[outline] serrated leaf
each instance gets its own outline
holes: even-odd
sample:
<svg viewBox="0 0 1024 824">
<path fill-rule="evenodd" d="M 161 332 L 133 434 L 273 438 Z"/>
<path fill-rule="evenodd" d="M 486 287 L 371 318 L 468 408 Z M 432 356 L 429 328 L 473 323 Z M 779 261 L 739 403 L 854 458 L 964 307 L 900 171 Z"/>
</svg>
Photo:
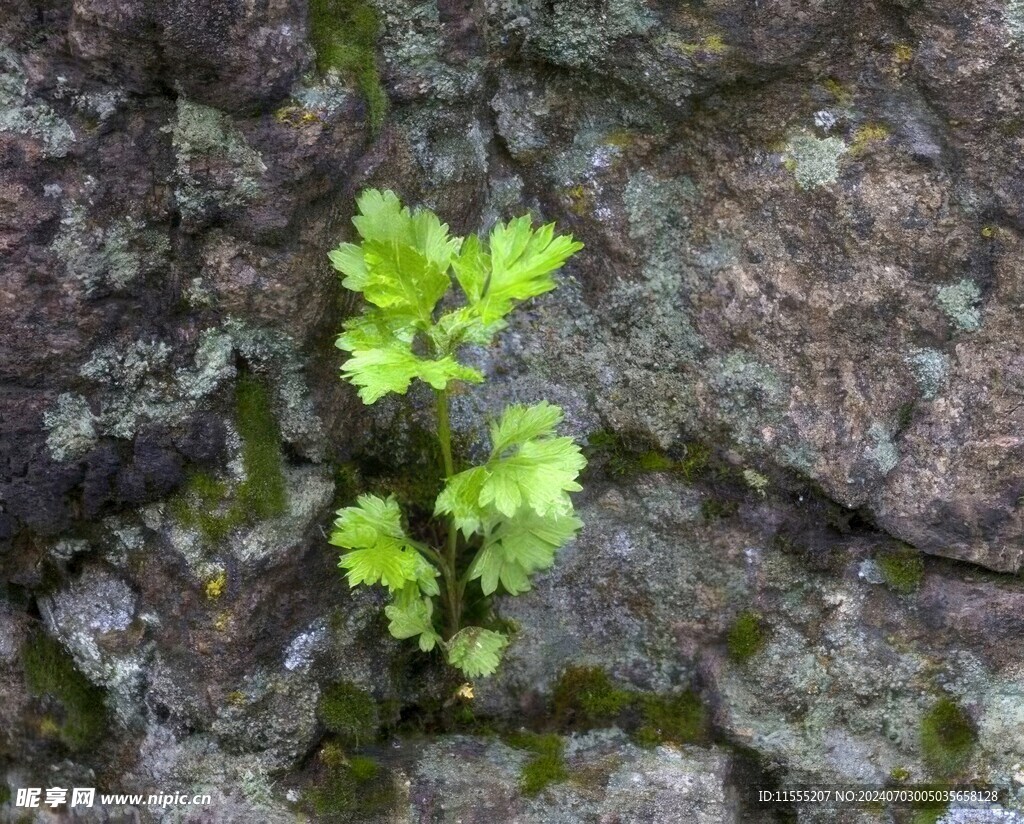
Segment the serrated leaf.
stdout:
<svg viewBox="0 0 1024 824">
<path fill-rule="evenodd" d="M 427 258 L 422 252 L 410 245 L 369 241 L 363 243 L 363 255 L 367 270 L 361 289 L 367 301 L 386 310 L 389 317 L 406 319 L 410 323 L 417 323 L 426 330 L 431 324 L 434 307 L 451 285 L 446 271 L 447 264 L 442 268 Z"/>
<path fill-rule="evenodd" d="M 430 581 L 438 573 L 431 567 L 433 575 L 424 567 L 429 565 L 402 530 L 400 509 L 393 496 L 385 499 L 372 495 L 362 495 L 357 500 L 357 505 L 340 510 L 329 543 L 347 549 L 339 561 L 339 567 L 347 570 L 349 586 L 381 584 L 393 592 L 400 590 L 409 582 Z"/>
<path fill-rule="evenodd" d="M 360 247 L 351 243 L 342 243 L 339 247 L 329 252 L 328 256 L 335 269 L 346 276 L 341 280 L 344 287 L 354 291 L 362 291 L 369 273 Z"/>
<path fill-rule="evenodd" d="M 478 627 L 466 627 L 454 635 L 447 644 L 447 655 L 449 664 L 459 669 L 469 678 L 474 678 L 491 675 L 495 672 L 500 662 L 502 653 L 510 640 L 501 633 Z"/>
<path fill-rule="evenodd" d="M 333 532 L 330 540 L 332 544 L 346 548 L 364 548 L 373 546 L 381 536 L 400 538 L 405 537 L 401 522 L 401 511 L 396 499 L 392 495 L 385 499 L 375 495 L 367 494 L 358 496 L 356 505 L 338 510 Z"/>
<path fill-rule="evenodd" d="M 352 357 L 342 365 L 342 376 L 359 388 L 358 394 L 365 404 L 371 404 L 389 392 L 405 394 L 413 378 L 419 378 L 436 389 L 445 389 L 450 381 L 459 380 L 478 384 L 484 380 L 483 375 L 477 370 L 459 363 L 450 355 L 437 360 L 432 360 L 418 357 L 405 345 L 396 342 L 379 348 L 354 350 Z"/>
<path fill-rule="evenodd" d="M 481 489 L 487 478 L 487 470 L 483 467 L 473 467 L 447 479 L 445 487 L 435 501 L 435 515 L 451 515 L 457 527 L 467 538 L 479 529 L 487 511 L 479 502 Z"/>
<path fill-rule="evenodd" d="M 470 303 L 475 303 L 481 299 L 490 269 L 490 258 L 486 253 L 477 235 L 471 235 L 463 241 L 459 254 L 453 257 L 451 262 L 458 282 Z"/>
<path fill-rule="evenodd" d="M 515 446 L 536 438 L 552 436 L 556 427 L 564 418 L 560 407 L 542 401 L 532 406 L 512 405 L 505 409 L 500 419 L 490 425 L 490 430 L 493 453 L 499 455 L 511 446 Z"/>
<path fill-rule="evenodd" d="M 534 231 L 528 214 L 507 223 L 497 225 L 491 233 L 489 240 L 490 270 L 485 289 L 477 304 L 481 317 L 485 324 L 502 317 L 510 311 L 515 301 L 520 301 L 542 294 L 555 288 L 553 273 L 562 266 L 571 255 L 583 248 L 582 244 L 573 240 L 571 235 L 554 236 L 554 223 L 545 225 Z"/>
<path fill-rule="evenodd" d="M 582 522 L 572 514 L 540 516 L 530 509 L 524 507 L 511 519 L 501 520 L 487 536 L 471 572 L 471 579 L 480 578 L 483 594 L 488 595 L 496 591 L 499 581 L 509 594 L 515 595 L 530 589 L 529 576 L 537 571 L 549 568 L 553 564 L 556 551 L 571 539 L 582 526 Z"/>
<path fill-rule="evenodd" d="M 410 210 L 403 206 L 395 193 L 389 190 L 381 191 L 374 189 L 366 189 L 357 198 L 357 214 L 351 219 L 359 234 L 364 240 L 388 243 L 393 242 L 409 244 L 413 241 L 411 224 L 412 220 Z"/>
<path fill-rule="evenodd" d="M 462 239 L 448 235 L 448 227 L 430 210 L 411 211 L 402 204 L 393 192 L 367 189 L 357 199 L 358 213 L 352 220 L 363 241 L 361 245 L 343 244 L 330 254 L 332 263 L 347 276 L 342 283 L 349 289 L 362 292 L 369 302 L 388 311 L 390 318 L 402 317 L 418 323 L 423 330 L 429 327 L 434 307 L 450 286 L 448 271 L 452 258 L 459 250 Z"/>
<path fill-rule="evenodd" d="M 438 351 L 445 352 L 453 351 L 460 345 L 466 343 L 481 345 L 487 345 L 505 324 L 500 322 L 485 326 L 479 316 L 478 312 L 472 307 L 461 307 L 441 316 L 428 334 Z"/>
<path fill-rule="evenodd" d="M 410 587 L 398 593 L 394 603 L 385 607 L 385 614 L 389 621 L 389 632 L 393 637 L 402 640 L 418 636 L 419 648 L 425 652 L 431 651 L 441 638 L 434 629 L 432 620 L 433 604 L 429 598 L 417 597 L 415 589 Z"/>
<path fill-rule="evenodd" d="M 571 503 L 567 493 L 583 488 L 575 480 L 587 463 L 578 446 L 569 436 L 529 441 L 521 444 L 515 454 L 490 461 L 487 465 L 488 475 L 481 489 L 479 503 L 484 506 L 492 506 L 507 517 L 512 517 L 524 503 L 542 516 L 550 513 L 565 514 L 571 511 Z"/>
</svg>

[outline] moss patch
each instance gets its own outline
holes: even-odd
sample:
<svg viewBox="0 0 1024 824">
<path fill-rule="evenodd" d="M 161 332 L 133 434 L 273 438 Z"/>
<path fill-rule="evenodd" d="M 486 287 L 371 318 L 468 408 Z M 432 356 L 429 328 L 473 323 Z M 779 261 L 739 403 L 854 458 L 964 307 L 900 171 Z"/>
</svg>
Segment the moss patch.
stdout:
<svg viewBox="0 0 1024 824">
<path fill-rule="evenodd" d="M 606 474 L 612 477 L 627 477 L 647 472 L 678 472 L 690 483 L 709 468 L 712 455 L 710 447 L 700 442 L 687 443 L 683 446 L 682 457 L 677 459 L 645 444 L 633 443 L 628 437 L 606 430 L 601 430 L 588 436 L 587 456 L 596 465 L 601 466 Z"/>
<path fill-rule="evenodd" d="M 371 130 L 375 134 L 379 131 L 388 108 L 388 100 L 382 84 L 376 58 L 376 45 L 380 27 L 378 16 L 374 8 L 364 0 L 309 0 L 310 39 L 317 56 L 317 70 L 323 74 L 333 69 L 347 75 L 356 83 L 366 102 Z"/>
<path fill-rule="evenodd" d="M 881 124 L 877 123 L 868 123 L 859 127 L 854 131 L 849 151 L 853 155 L 859 155 L 865 153 L 872 145 L 884 141 L 890 134 L 888 128 Z"/>
<path fill-rule="evenodd" d="M 705 709 L 696 693 L 689 690 L 680 694 L 667 696 L 655 695 L 642 696 L 641 701 L 642 724 L 633 735 L 640 746 L 654 746 L 661 743 L 683 744 L 700 742 L 706 739 L 708 731 L 708 724 Z"/>
<path fill-rule="evenodd" d="M 266 389 L 253 375 L 245 374 L 239 379 L 236 391 L 236 421 L 242 441 L 242 459 L 246 477 L 238 490 L 238 502 L 252 519 L 261 520 L 281 515 L 286 511 L 287 502 L 280 447 L 281 436 Z"/>
<path fill-rule="evenodd" d="M 57 641 L 42 633 L 37 633 L 26 644 L 23 661 L 26 683 L 29 692 L 35 697 L 51 701 L 58 706 L 58 718 L 52 720 L 51 732 L 70 750 L 92 749 L 106 728 L 107 712 L 104 702 L 104 691 L 90 682 L 76 669 L 72 659 Z"/>
<path fill-rule="evenodd" d="M 521 787 L 524 794 L 530 796 L 536 795 L 552 784 L 566 781 L 569 776 L 564 759 L 564 742 L 561 736 L 554 734 L 541 734 L 526 732 L 519 732 L 508 736 L 507 741 L 511 746 L 531 752 L 535 755 L 524 764 L 521 775 Z"/>
<path fill-rule="evenodd" d="M 583 729 L 606 725 L 616 720 L 623 709 L 633 701 L 633 694 L 614 685 L 604 670 L 596 667 L 569 667 L 563 673 L 553 691 L 553 714 L 560 724 L 572 724 Z"/>
<path fill-rule="evenodd" d="M 894 591 L 903 594 L 909 594 L 915 592 L 919 587 L 924 571 L 924 563 L 921 554 L 916 550 L 910 547 L 900 547 L 883 551 L 876 556 L 875 560 L 884 581 L 887 586 Z"/>
<path fill-rule="evenodd" d="M 309 802 L 317 816 L 324 821 L 361 823 L 374 819 L 392 808 L 396 800 L 395 786 L 390 775 L 375 759 L 365 756 L 354 756 L 346 758 L 339 748 L 328 744 L 321 753 L 321 763 L 326 767 L 318 786 L 308 793 Z"/>
<path fill-rule="evenodd" d="M 763 648 L 766 639 L 762 628 L 760 616 L 750 611 L 746 611 L 739 614 L 728 631 L 726 642 L 729 655 L 733 660 L 741 663 L 747 661 Z"/>
<path fill-rule="evenodd" d="M 183 491 L 171 503 L 172 512 L 183 525 L 197 529 L 208 540 L 216 544 L 238 527 L 284 514 L 287 508 L 287 497 L 280 446 L 281 436 L 267 390 L 255 376 L 246 374 L 239 378 L 236 388 L 236 424 L 242 440 L 241 455 L 245 478 L 233 492 L 227 483 L 206 473 L 195 473 L 190 476 Z"/>
<path fill-rule="evenodd" d="M 944 697 L 939 700 L 931 710 L 922 717 L 920 725 L 920 737 L 922 752 L 925 761 L 936 776 L 949 777 L 962 771 L 969 761 L 977 739 L 977 733 L 969 717 L 953 700 Z"/>
<path fill-rule="evenodd" d="M 341 743 L 346 746 L 357 746 L 372 740 L 376 737 L 380 727 L 380 718 L 377 704 L 369 694 L 350 683 L 342 682 L 327 688 L 322 695 L 318 708 L 318 716 L 327 728 L 338 737 Z"/>
</svg>

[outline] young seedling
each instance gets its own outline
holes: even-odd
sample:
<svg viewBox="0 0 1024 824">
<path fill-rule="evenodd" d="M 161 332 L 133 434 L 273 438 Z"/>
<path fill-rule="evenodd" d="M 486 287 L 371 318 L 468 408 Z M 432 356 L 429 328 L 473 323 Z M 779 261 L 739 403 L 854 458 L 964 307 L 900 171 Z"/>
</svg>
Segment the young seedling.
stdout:
<svg viewBox="0 0 1024 824">
<path fill-rule="evenodd" d="M 448 393 L 453 382 L 482 383 L 484 374 L 457 359 L 463 344 L 486 345 L 507 325 L 505 317 L 521 302 L 556 288 L 553 273 L 583 246 L 570 236 L 555 234 L 553 223 L 534 229 L 529 214 L 496 226 L 488 236 L 453 237 L 431 210 L 404 208 L 395 193 L 370 189 L 359 195 L 354 223 L 362 242 L 342 244 L 329 255 L 346 288 L 362 293 L 368 305 L 345 323 L 336 345 L 350 355 L 342 367 L 342 377 L 356 386 L 363 402 L 370 405 L 389 393 L 405 394 L 414 379 L 430 385 L 436 399 L 436 431 L 443 460 L 444 488 L 436 498 L 434 516 L 445 521 L 447 541 L 437 547 L 409 536 L 395 496 L 360 495 L 355 505 L 339 510 L 330 542 L 344 550 L 339 561 L 351 586 L 382 584 L 392 598 L 385 610 L 392 636 L 402 639 L 416 638 L 424 653 L 440 645 L 449 664 L 471 678 L 493 674 L 510 639 L 503 632 L 465 622 L 467 585 L 476 580 L 485 597 L 500 590 L 514 596 L 530 590 L 530 575 L 553 565 L 555 553 L 583 526 L 575 514 L 569 493 L 581 490 L 576 478 L 587 463 L 573 439 L 555 435 L 563 416 L 560 408 L 543 401 L 532 406 L 510 405 L 489 427 L 491 450 L 485 463 L 464 468 L 452 452 Z M 459 296 L 453 301 L 444 299 L 455 286 Z"/>
</svg>

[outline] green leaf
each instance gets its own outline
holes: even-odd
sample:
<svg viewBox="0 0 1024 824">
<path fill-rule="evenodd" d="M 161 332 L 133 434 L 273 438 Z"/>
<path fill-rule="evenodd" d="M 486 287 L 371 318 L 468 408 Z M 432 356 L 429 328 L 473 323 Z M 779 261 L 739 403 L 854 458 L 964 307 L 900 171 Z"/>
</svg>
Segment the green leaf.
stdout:
<svg viewBox="0 0 1024 824">
<path fill-rule="evenodd" d="M 493 452 L 496 456 L 510 447 L 522 444 L 527 441 L 544 436 L 552 436 L 556 427 L 563 419 L 562 409 L 556 406 L 543 401 L 532 406 L 512 405 L 507 407 L 498 421 L 490 425 L 490 430 Z"/>
<path fill-rule="evenodd" d="M 514 301 L 520 301 L 542 294 L 555 288 L 553 274 L 573 254 L 583 248 L 582 244 L 574 241 L 571 235 L 555 236 L 553 222 L 533 231 L 529 214 L 504 224 L 498 224 L 491 233 L 489 240 L 490 260 L 490 272 L 486 287 L 478 303 L 481 319 L 487 324 L 506 315 L 511 310 Z"/>
<path fill-rule="evenodd" d="M 483 375 L 477 370 L 459 363 L 450 355 L 438 360 L 431 360 L 418 357 L 405 344 L 396 343 L 378 348 L 354 350 L 352 357 L 342 365 L 342 376 L 359 388 L 359 395 L 365 404 L 371 404 L 389 392 L 405 394 L 413 378 L 419 378 L 436 389 L 445 389 L 450 381 L 461 380 L 473 383 L 483 382 Z"/>
<path fill-rule="evenodd" d="M 329 255 L 335 267 L 347 276 L 342 284 L 355 291 L 361 291 L 369 302 L 387 310 L 390 317 L 416 321 L 424 329 L 429 327 L 434 307 L 450 286 L 448 271 L 453 255 L 458 254 L 462 240 L 449 236 L 447 226 L 430 210 L 409 211 L 393 192 L 367 189 L 357 199 L 358 213 L 352 220 L 363 241 L 361 246 L 342 244 Z"/>
<path fill-rule="evenodd" d="M 582 526 L 582 522 L 572 514 L 556 514 L 543 517 L 525 507 L 511 519 L 503 520 L 487 535 L 482 549 L 474 563 L 471 579 L 480 578 L 483 594 L 488 595 L 496 591 L 498 582 L 513 596 L 531 589 L 528 576 L 553 564 L 556 551 L 571 539 Z"/>
<path fill-rule="evenodd" d="M 335 269 L 346 276 L 341 282 L 344 287 L 354 291 L 361 291 L 365 286 L 368 275 L 368 270 L 360 247 L 351 243 L 343 243 L 336 249 L 329 252 L 328 256 Z"/>
<path fill-rule="evenodd" d="M 433 605 L 430 599 L 417 596 L 415 588 L 408 587 L 398 593 L 393 604 L 385 607 L 385 614 L 389 621 L 389 632 L 393 637 L 402 640 L 418 636 L 419 648 L 425 652 L 430 651 L 441 638 L 435 630 L 432 621 Z"/>
<path fill-rule="evenodd" d="M 482 296 L 490 269 L 490 259 L 484 250 L 477 235 L 471 235 L 463 241 L 459 255 L 453 257 L 451 262 L 458 282 L 470 303 L 477 303 Z"/>
<path fill-rule="evenodd" d="M 389 190 L 365 189 L 357 198 L 357 214 L 351 219 L 362 240 L 387 244 L 394 243 L 414 246 L 413 216 L 410 210 L 402 205 L 397 195 Z"/>
<path fill-rule="evenodd" d="M 349 550 L 341 555 L 339 567 L 346 569 L 350 586 L 354 587 L 361 583 L 369 585 L 380 583 L 393 592 L 400 590 L 409 582 L 416 582 L 422 588 L 425 580 L 427 588 L 436 588 L 437 571 L 420 555 L 401 527 L 401 512 L 393 495 L 386 500 L 372 494 L 358 497 L 357 506 L 340 509 L 329 543 Z"/>
<path fill-rule="evenodd" d="M 390 496 L 386 499 L 367 494 L 358 497 L 356 506 L 345 507 L 338 512 L 330 542 L 335 545 L 347 548 L 370 548 L 382 537 L 401 538 L 405 537 L 401 522 L 401 510 L 394 496 Z"/>
<path fill-rule="evenodd" d="M 439 352 L 451 352 L 464 343 L 487 345 L 504 324 L 493 324 L 486 327 L 473 307 L 461 307 L 441 316 L 428 334 Z"/>
<path fill-rule="evenodd" d="M 501 514 L 511 518 L 524 503 L 542 516 L 550 513 L 567 514 L 573 509 L 567 493 L 583 488 L 575 480 L 587 463 L 578 446 L 569 436 L 529 441 L 522 444 L 515 455 L 490 461 L 487 465 L 488 476 L 480 490 L 479 503 L 484 506 L 493 505 Z"/>
<path fill-rule="evenodd" d="M 403 244 L 368 241 L 363 244 L 363 255 L 368 274 L 361 282 L 363 295 L 371 303 L 386 310 L 389 317 L 419 324 L 425 330 L 431 325 L 434 307 L 451 285 L 445 268 L 441 268 L 413 246 Z"/>
<path fill-rule="evenodd" d="M 466 627 L 454 635 L 447 644 L 447 655 L 449 664 L 460 669 L 469 679 L 493 674 L 499 665 L 502 653 L 509 641 L 508 637 L 500 633 L 478 627 Z"/>
<path fill-rule="evenodd" d="M 451 515 L 457 527 L 467 538 L 480 529 L 483 520 L 487 514 L 487 509 L 480 504 L 480 494 L 488 474 L 485 467 L 474 467 L 448 478 L 445 487 L 438 496 L 435 505 L 435 515 Z"/>
</svg>

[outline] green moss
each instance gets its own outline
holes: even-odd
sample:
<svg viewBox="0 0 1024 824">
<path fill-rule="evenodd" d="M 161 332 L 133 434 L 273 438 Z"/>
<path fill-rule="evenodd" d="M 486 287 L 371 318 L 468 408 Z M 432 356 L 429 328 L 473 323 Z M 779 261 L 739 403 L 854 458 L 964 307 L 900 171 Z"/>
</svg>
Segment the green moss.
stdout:
<svg viewBox="0 0 1024 824">
<path fill-rule="evenodd" d="M 607 475 L 614 477 L 627 477 L 646 472 L 679 472 L 690 482 L 707 469 L 711 458 L 711 449 L 704 444 L 694 443 L 684 445 L 683 459 L 677 461 L 659 450 L 647 448 L 646 444 L 631 444 L 627 438 L 615 432 L 601 430 L 588 436 L 588 456 L 603 467 Z"/>
<path fill-rule="evenodd" d="M 944 815 L 948 809 L 948 805 L 937 803 L 932 806 L 919 808 L 914 810 L 911 820 L 911 824 L 936 824 Z"/>
<path fill-rule="evenodd" d="M 714 498 L 705 498 L 701 503 L 700 508 L 701 514 L 704 519 L 708 521 L 731 517 L 737 513 L 739 506 L 738 502 Z"/>
<path fill-rule="evenodd" d="M 224 539 L 231 531 L 245 522 L 243 509 L 230 506 L 231 494 L 228 484 L 206 473 L 196 473 L 190 475 L 181 493 L 172 500 L 171 509 L 176 518 L 185 526 L 197 528 L 207 540 L 216 543 Z"/>
<path fill-rule="evenodd" d="M 551 784 L 562 782 L 568 779 L 569 775 L 564 760 L 564 742 L 560 735 L 552 734 L 539 734 L 527 732 L 519 732 L 508 736 L 506 740 L 511 746 L 531 752 L 535 755 L 524 764 L 521 775 L 521 788 L 524 794 L 530 796 L 536 795 Z"/>
<path fill-rule="evenodd" d="M 885 140 L 890 134 L 888 128 L 881 124 L 875 123 L 869 123 L 858 127 L 853 134 L 849 151 L 853 155 L 859 155 L 865 153 L 872 145 Z"/>
<path fill-rule="evenodd" d="M 924 563 L 921 554 L 911 547 L 899 547 L 881 552 L 874 558 L 886 585 L 894 591 L 903 594 L 910 594 L 918 589 L 924 572 Z"/>
<path fill-rule="evenodd" d="M 358 782 L 362 783 L 375 779 L 381 770 L 376 760 L 369 756 L 352 756 L 349 760 L 349 770 L 353 778 Z"/>
<path fill-rule="evenodd" d="M 106 728 L 107 712 L 104 702 L 104 691 L 90 682 L 76 669 L 72 659 L 57 641 L 42 633 L 38 633 L 29 639 L 24 650 L 23 662 L 27 689 L 33 696 L 51 700 L 59 705 L 61 716 L 56 723 L 55 731 L 60 740 L 71 750 L 86 750 L 94 747 Z"/>
<path fill-rule="evenodd" d="M 679 469 L 687 482 L 691 482 L 700 475 L 708 468 L 711 458 L 711 450 L 709 446 L 700 442 L 692 442 L 685 445 L 683 458 L 679 463 Z"/>
<path fill-rule="evenodd" d="M 910 778 L 911 774 L 909 770 L 904 767 L 898 766 L 891 770 L 890 775 L 891 780 L 898 783 L 904 783 Z"/>
<path fill-rule="evenodd" d="M 376 58 L 376 45 L 380 27 L 377 13 L 371 5 L 363 0 L 309 0 L 310 39 L 317 55 L 317 70 L 323 74 L 333 69 L 347 75 L 355 81 L 366 102 L 371 130 L 375 134 L 379 131 L 388 108 L 388 100 L 382 84 Z"/>
<path fill-rule="evenodd" d="M 604 670 L 596 667 L 569 667 L 562 674 L 553 690 L 553 714 L 560 724 L 571 724 L 580 728 L 606 726 L 615 721 L 620 712 L 634 699 L 631 693 L 614 685 Z"/>
<path fill-rule="evenodd" d="M 242 441 L 242 460 L 246 478 L 238 489 L 238 503 L 250 518 L 261 520 L 281 515 L 286 511 L 287 502 L 280 447 L 281 436 L 266 389 L 252 374 L 243 374 L 239 379 L 236 390 L 236 421 Z"/>
<path fill-rule="evenodd" d="M 640 457 L 638 463 L 640 470 L 645 472 L 656 471 L 669 471 L 675 468 L 676 464 L 670 459 L 662 453 L 653 450 L 643 453 Z"/>
<path fill-rule="evenodd" d="M 922 718 L 920 724 L 920 737 L 922 753 L 925 761 L 934 774 L 941 777 L 950 777 L 962 771 L 969 761 L 977 739 L 977 733 L 969 717 L 955 702 L 943 696 Z"/>
<path fill-rule="evenodd" d="M 380 718 L 377 704 L 368 693 L 347 682 L 341 682 L 326 689 L 321 697 L 318 709 L 318 715 L 328 730 L 337 735 L 345 746 L 357 746 L 375 738 L 380 727 Z"/>
<path fill-rule="evenodd" d="M 727 638 L 727 648 L 730 656 L 734 661 L 741 662 L 747 661 L 763 648 L 766 639 L 762 629 L 760 616 L 750 611 L 746 611 L 739 614 L 728 631 Z"/>
<path fill-rule="evenodd" d="M 346 462 L 336 465 L 334 473 L 335 492 L 334 497 L 335 504 L 333 508 L 336 509 L 350 504 L 363 489 L 363 483 L 359 467 L 353 462 Z"/>
<path fill-rule="evenodd" d="M 372 758 L 364 756 L 353 756 L 348 759 L 332 750 L 326 758 L 322 758 L 327 768 L 320 785 L 309 792 L 308 796 L 314 811 L 323 821 L 359 824 L 372 820 L 391 809 L 396 801 L 395 787 L 390 774 L 381 768 L 378 762 Z"/>
<path fill-rule="evenodd" d="M 650 695 L 641 697 L 641 705 L 642 725 L 633 733 L 637 743 L 643 746 L 654 746 L 661 743 L 683 744 L 703 741 L 707 735 L 707 721 L 705 709 L 696 693 L 688 691 L 675 695 Z"/>
<path fill-rule="evenodd" d="M 838 79 L 830 77 L 825 80 L 822 85 L 829 92 L 840 106 L 848 106 L 852 103 L 853 95 L 853 88 L 845 86 Z"/>
<path fill-rule="evenodd" d="M 12 794 L 10 787 L 5 783 L 0 783 L 0 805 L 5 804 L 10 801 Z"/>
<path fill-rule="evenodd" d="M 183 525 L 197 529 L 209 542 L 220 542 L 237 527 L 284 514 L 287 508 L 287 499 L 280 446 L 280 432 L 266 389 L 253 375 L 245 374 L 240 378 L 236 387 L 236 422 L 242 441 L 241 455 L 245 478 L 233 492 L 227 483 L 201 471 L 190 475 L 183 490 L 171 503 L 171 511 Z"/>
</svg>

